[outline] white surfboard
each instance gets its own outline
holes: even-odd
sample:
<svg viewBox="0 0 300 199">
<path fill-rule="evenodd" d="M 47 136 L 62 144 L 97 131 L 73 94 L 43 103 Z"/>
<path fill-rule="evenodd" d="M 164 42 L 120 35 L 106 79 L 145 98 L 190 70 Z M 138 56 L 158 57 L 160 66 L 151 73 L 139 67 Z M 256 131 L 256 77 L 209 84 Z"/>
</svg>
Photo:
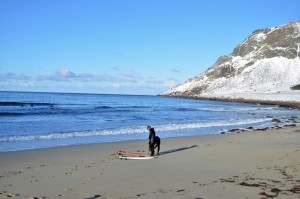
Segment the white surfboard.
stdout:
<svg viewBox="0 0 300 199">
<path fill-rule="evenodd" d="M 123 151 L 118 151 L 117 154 L 123 156 L 132 156 L 143 157 L 147 156 L 148 158 L 150 155 L 151 154 L 139 153 L 135 153 Z"/>
<path fill-rule="evenodd" d="M 131 160 L 144 160 L 156 158 L 156 156 L 146 156 L 142 157 L 134 156 L 124 156 L 120 155 L 119 157 L 120 159 L 124 159 L 128 160 L 126 159 Z"/>
</svg>

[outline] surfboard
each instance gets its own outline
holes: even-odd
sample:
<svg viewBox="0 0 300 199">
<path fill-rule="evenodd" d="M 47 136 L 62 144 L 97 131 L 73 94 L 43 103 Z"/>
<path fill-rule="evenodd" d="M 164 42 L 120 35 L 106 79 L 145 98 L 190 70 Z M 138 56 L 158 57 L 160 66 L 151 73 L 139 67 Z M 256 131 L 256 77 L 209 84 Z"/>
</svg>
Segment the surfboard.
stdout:
<svg viewBox="0 0 300 199">
<path fill-rule="evenodd" d="M 128 156 L 143 157 L 154 157 L 148 154 L 139 153 L 135 153 L 123 151 L 118 151 L 117 154 L 119 155 Z"/>
<path fill-rule="evenodd" d="M 144 160 L 156 158 L 158 156 L 146 156 L 142 157 L 134 156 L 126 156 L 120 155 L 119 157 L 120 159 L 131 160 Z"/>
</svg>

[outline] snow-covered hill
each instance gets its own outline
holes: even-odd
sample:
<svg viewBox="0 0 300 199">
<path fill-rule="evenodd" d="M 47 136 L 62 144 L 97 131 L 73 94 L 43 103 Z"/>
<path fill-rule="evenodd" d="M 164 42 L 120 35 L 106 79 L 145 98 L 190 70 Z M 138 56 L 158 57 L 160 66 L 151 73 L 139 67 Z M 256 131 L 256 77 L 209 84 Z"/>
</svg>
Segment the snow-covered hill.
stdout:
<svg viewBox="0 0 300 199">
<path fill-rule="evenodd" d="M 229 55 L 221 56 L 214 65 L 202 74 L 189 79 L 184 83 L 176 86 L 168 91 L 161 94 L 161 95 L 190 97 L 221 98 L 235 98 L 280 101 L 300 101 L 300 91 L 291 90 L 290 87 L 300 84 L 300 21 L 299 21 L 280 26 L 254 31 L 251 36 L 241 43 L 234 49 L 233 53 Z"/>
</svg>

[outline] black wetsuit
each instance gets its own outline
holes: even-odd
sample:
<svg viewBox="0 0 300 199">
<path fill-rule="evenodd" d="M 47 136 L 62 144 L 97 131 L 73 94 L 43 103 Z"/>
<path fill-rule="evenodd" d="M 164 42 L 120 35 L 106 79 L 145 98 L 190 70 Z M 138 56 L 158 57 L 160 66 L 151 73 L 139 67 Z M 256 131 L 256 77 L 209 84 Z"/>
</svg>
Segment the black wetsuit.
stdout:
<svg viewBox="0 0 300 199">
<path fill-rule="evenodd" d="M 151 155 L 154 155 L 154 151 L 155 139 L 156 135 L 155 134 L 154 128 L 150 128 L 152 129 L 149 129 L 149 139 L 148 137 L 149 141 L 149 150 L 151 151 Z"/>
<path fill-rule="evenodd" d="M 157 156 L 159 154 L 160 150 L 160 139 L 157 135 L 155 138 L 154 150 L 157 146 Z"/>
</svg>

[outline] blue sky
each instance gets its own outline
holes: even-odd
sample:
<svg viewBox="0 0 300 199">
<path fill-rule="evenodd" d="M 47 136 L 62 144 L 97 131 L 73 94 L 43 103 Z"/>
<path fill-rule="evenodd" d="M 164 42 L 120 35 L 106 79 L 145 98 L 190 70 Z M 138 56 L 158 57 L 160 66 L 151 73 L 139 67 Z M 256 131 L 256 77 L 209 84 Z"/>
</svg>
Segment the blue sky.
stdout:
<svg viewBox="0 0 300 199">
<path fill-rule="evenodd" d="M 234 0 L 220 1 L 212 0 L 208 1 L 194 0 L 0 0 L 0 91 L 74 92 L 87 93 L 138 94 L 156 95 L 188 79 L 201 73 L 214 64 L 219 56 L 232 53 L 235 46 L 246 38 L 255 30 L 265 28 L 272 27 L 300 20 L 300 0 L 260 0 L 242 1 Z"/>
</svg>

